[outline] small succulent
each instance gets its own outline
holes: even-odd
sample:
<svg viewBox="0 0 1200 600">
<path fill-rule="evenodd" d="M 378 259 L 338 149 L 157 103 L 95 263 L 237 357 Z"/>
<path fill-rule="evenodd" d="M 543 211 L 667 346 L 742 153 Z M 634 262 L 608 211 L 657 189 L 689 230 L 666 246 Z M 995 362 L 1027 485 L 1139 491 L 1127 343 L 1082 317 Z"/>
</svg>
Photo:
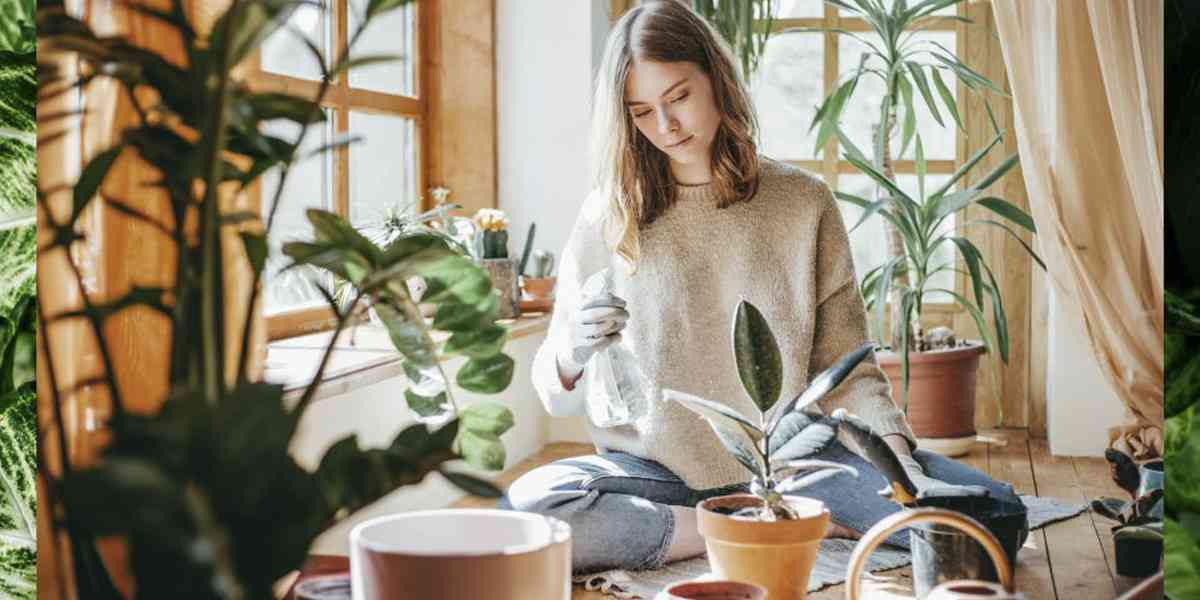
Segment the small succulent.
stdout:
<svg viewBox="0 0 1200 600">
<path fill-rule="evenodd" d="M 543 249 L 539 249 L 533 253 L 533 268 L 530 277 L 539 278 L 549 277 L 553 271 L 555 260 L 554 254 Z"/>
<path fill-rule="evenodd" d="M 860 435 L 872 434 L 864 423 L 842 409 L 829 416 L 805 410 L 832 391 L 874 348 L 874 343 L 867 343 L 839 358 L 833 366 L 816 376 L 804 391 L 767 416 L 779 401 L 782 383 L 782 359 L 775 337 L 762 313 L 748 301 L 741 300 L 736 308 L 732 326 L 732 345 L 739 377 L 747 394 L 760 411 L 755 419 L 747 418 L 728 406 L 674 390 L 664 390 L 664 397 L 678 402 L 707 419 L 722 444 L 752 475 L 750 492 L 763 500 L 762 505 L 743 509 L 733 514 L 768 521 L 797 518 L 796 514 L 785 501 L 784 497 L 841 472 L 857 475 L 856 469 L 839 463 L 804 458 L 822 451 L 836 438 L 839 427 L 846 425 Z"/>
<path fill-rule="evenodd" d="M 508 233 L 507 229 L 509 222 L 504 212 L 497 209 L 480 209 L 474 219 L 479 231 L 478 235 L 482 248 L 481 256 L 486 259 L 507 258 Z"/>
</svg>

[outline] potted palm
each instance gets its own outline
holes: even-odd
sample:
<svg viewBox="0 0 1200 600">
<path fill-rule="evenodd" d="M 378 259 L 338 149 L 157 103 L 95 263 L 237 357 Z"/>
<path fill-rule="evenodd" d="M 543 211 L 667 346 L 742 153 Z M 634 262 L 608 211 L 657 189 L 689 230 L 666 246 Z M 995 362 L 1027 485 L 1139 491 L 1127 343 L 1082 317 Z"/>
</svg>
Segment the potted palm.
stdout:
<svg viewBox="0 0 1200 600">
<path fill-rule="evenodd" d="M 837 191 L 837 198 L 865 209 L 856 227 L 875 214 L 883 216 L 889 256 L 885 263 L 864 274 L 860 288 L 868 305 L 875 307 L 878 338 L 888 351 L 879 353 L 879 361 L 900 396 L 922 447 L 951 455 L 966 453 L 974 439 L 975 379 L 980 354 L 996 349 L 1007 363 L 1009 338 L 998 286 L 979 248 L 964 236 L 944 235 L 938 227 L 968 206 L 976 205 L 994 212 L 1001 220 L 983 218 L 956 225 L 1000 227 L 1014 235 L 1044 270 L 1045 265 L 1010 227 L 1010 223 L 1036 233 L 1032 219 L 1013 204 L 981 192 L 1018 164 L 1016 153 L 1006 158 L 998 167 L 967 189 L 951 191 L 1002 139 L 992 119 L 997 136 L 963 163 L 946 183 L 931 191 L 925 187 L 926 162 L 917 126 L 916 97 L 920 98 L 937 124 L 946 125 L 935 95 L 960 131 L 963 127 L 957 102 L 942 73 L 963 84 L 968 92 L 1006 94 L 992 82 L 963 63 L 945 47 L 914 35 L 936 19 L 970 20 L 957 16 L 939 14 L 963 0 L 895 1 L 889 8 L 871 0 L 825 0 L 865 22 L 879 38 L 874 40 L 844 29 L 830 30 L 859 42 L 864 49 L 857 66 L 820 106 L 809 129 L 817 129 L 816 146 L 818 150 L 833 136 L 840 140 L 846 160 L 877 184 L 877 196 L 872 200 Z M 870 160 L 852 144 L 840 128 L 841 114 L 863 77 L 881 77 L 886 83 Z M 953 333 L 922 328 L 923 298 L 938 292 L 946 293 L 972 316 L 983 340 L 957 343 Z M 930 278 L 941 271 L 963 272 L 953 264 L 932 264 L 933 252 L 943 245 L 951 245 L 955 254 L 962 257 L 970 281 L 971 299 L 950 290 L 933 289 Z M 899 126 L 899 157 L 912 147 L 920 186 L 916 198 L 900 190 L 893 167 L 893 140 Z M 983 316 L 990 305 L 994 315 L 994 337 L 989 331 Z M 884 329 L 884 307 L 890 307 L 891 332 Z"/>
<path fill-rule="evenodd" d="M 74 262 L 65 274 L 82 299 L 80 308 L 57 314 L 36 313 L 53 406 L 61 408 L 80 387 L 57 382 L 52 354 L 72 349 L 56 347 L 46 329 L 68 320 L 85 322 L 104 366 L 95 379 L 111 400 L 112 416 L 103 424 L 108 440 L 99 457 L 87 464 L 72 463 L 64 412 L 56 409 L 48 421 L 63 450 L 53 465 L 39 452 L 39 469 L 46 482 L 46 508 L 56 537 L 68 539 L 70 573 L 58 570 L 69 597 L 112 600 L 122 597 L 98 548 L 98 538 L 118 538 L 127 552 L 129 574 L 138 597 L 209 600 L 272 597 L 275 580 L 300 566 L 313 539 L 330 525 L 397 488 L 418 483 L 435 470 L 468 493 L 499 498 L 497 487 L 453 465 L 460 460 L 485 471 L 502 468 L 506 455 L 499 437 L 514 424 L 509 408 L 492 401 L 461 405 L 454 388 L 481 394 L 497 394 L 510 384 L 514 361 L 502 352 L 508 330 L 496 323 L 498 298 L 485 272 L 442 235 L 416 230 L 377 246 L 337 215 L 310 209 L 313 239 L 283 246 L 294 265 L 326 270 L 351 283 L 355 293 L 346 307 L 321 288 L 338 325 L 313 378 L 297 401 L 285 401 L 283 386 L 264 382 L 251 369 L 251 319 L 235 330 L 226 324 L 226 306 L 244 300 L 246 316 L 254 313 L 268 251 L 267 241 L 292 164 L 304 158 L 304 133 L 324 120 L 322 101 L 332 82 L 356 65 L 382 61 L 388 57 L 351 57 L 350 48 L 371 23 L 410 0 L 370 0 L 348 44 L 328 59 L 311 47 L 324 76 L 314 97 L 252 90 L 235 77 L 236 68 L 265 39 L 281 29 L 300 3 L 253 0 L 234 1 L 207 32 L 195 26 L 183 0 L 157 6 L 131 4 L 127 8 L 174 31 L 188 59 L 183 65 L 117 36 L 100 36 L 57 4 L 46 5 L 38 14 L 39 58 L 54 60 L 69 52 L 80 65 L 78 76 L 55 71 L 49 62 L 39 75 L 40 98 L 59 98 L 98 79 L 109 79 L 133 100 L 155 98 L 117 131 L 115 145 L 94 155 L 71 186 L 69 202 L 51 202 L 56 189 L 41 190 L 41 227 L 48 232 L 41 253 L 76 254 L 91 211 L 112 209 L 138 216 L 136 201 L 93 201 L 105 179 L 130 176 L 112 170 L 121 154 L 136 155 L 145 165 L 139 178 L 163 193 L 142 201 L 164 201 L 175 218 L 165 224 L 142 218 L 148 235 L 166 235 L 174 244 L 175 268 L 160 287 L 136 287 L 118 296 L 98 298 Z M 383 448 L 363 448 L 352 434 L 329 446 L 314 470 L 303 468 L 288 452 L 332 354 L 337 335 L 363 301 L 373 305 L 402 358 L 410 385 L 403 393 L 418 422 L 405 427 Z M 148 307 L 170 322 L 167 392 L 156 411 L 129 411 L 114 371 L 114 341 L 105 331 L 108 320 L 131 307 Z M 232 212 L 224 194 L 243 192 L 268 170 L 281 170 L 281 180 L 267 216 Z M 229 289 L 225 273 L 231 255 L 249 264 L 254 282 L 243 291 Z M 404 282 L 416 276 L 427 285 L 422 300 L 437 305 L 432 323 L 424 319 Z M 261 123 L 276 119 L 292 120 L 301 131 L 294 140 L 263 134 Z M 467 359 L 451 381 L 441 359 L 454 355 Z M 45 114 L 43 123 L 74 116 L 68 112 Z M 240 239 L 242 256 L 221 252 Z M 348 137 L 320 150 L 326 151 L 354 141 Z M 434 341 L 433 330 L 451 334 L 443 342 Z"/>
<path fill-rule="evenodd" d="M 763 315 L 750 303 L 742 299 L 735 311 L 732 334 L 734 358 L 743 387 L 760 413 L 751 419 L 726 405 L 675 390 L 664 390 L 664 398 L 681 403 L 707 420 L 725 449 L 751 473 L 749 493 L 708 498 L 697 505 L 699 532 L 705 536 L 710 564 L 717 577 L 758 584 L 767 589 L 769 598 L 802 600 L 806 594 L 808 577 L 829 522 L 829 512 L 820 501 L 798 495 L 805 487 L 842 472 L 858 476 L 852 467 L 808 458 L 834 441 L 840 426 L 862 427 L 858 420 L 841 410 L 829 417 L 806 410 L 840 384 L 856 365 L 870 354 L 875 344 L 867 343 L 839 359 L 832 367 L 817 375 L 802 393 L 777 407 L 782 385 L 782 358 L 774 336 Z"/>
</svg>

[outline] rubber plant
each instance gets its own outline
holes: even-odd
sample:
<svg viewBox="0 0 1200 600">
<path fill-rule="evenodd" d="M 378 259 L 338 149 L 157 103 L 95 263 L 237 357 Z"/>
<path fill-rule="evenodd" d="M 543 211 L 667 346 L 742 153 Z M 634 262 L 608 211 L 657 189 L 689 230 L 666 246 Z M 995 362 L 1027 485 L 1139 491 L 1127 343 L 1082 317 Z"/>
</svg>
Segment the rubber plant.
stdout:
<svg viewBox="0 0 1200 600">
<path fill-rule="evenodd" d="M 921 39 L 917 34 L 937 19 L 971 23 L 968 18 L 938 12 L 957 5 L 964 0 L 894 0 L 889 7 L 881 0 L 824 0 L 843 11 L 849 17 L 861 19 L 878 39 L 870 39 L 860 32 L 840 27 L 790 28 L 779 33 L 827 31 L 850 38 L 863 49 L 857 65 L 842 76 L 834 89 L 819 105 L 809 128 L 810 133 L 815 129 L 814 153 L 818 153 L 832 137 L 838 137 L 846 146 L 846 136 L 839 131 L 843 113 L 863 78 L 877 77 L 885 84 L 885 92 L 879 103 L 879 118 L 873 142 L 873 157 L 866 161 L 860 151 L 852 162 L 857 169 L 875 180 L 878 192 L 877 203 L 896 196 L 897 180 L 893 164 L 896 157 L 905 155 L 910 147 L 921 148 L 915 97 L 919 97 L 937 124 L 945 127 L 949 116 L 959 130 L 965 131 L 955 93 L 947 83 L 961 82 L 968 93 L 990 93 L 1006 97 L 1006 93 L 991 81 L 962 62 L 949 49 L 935 41 Z M 923 337 L 919 302 L 904 302 L 903 290 L 914 288 L 915 271 L 895 267 L 888 273 L 900 283 L 891 289 L 891 333 L 879 332 L 879 341 L 901 352 L 905 372 L 908 364 L 907 349 L 920 349 Z M 891 219 L 884 220 L 889 263 L 908 264 L 928 258 L 915 251 L 913 235 Z M 1006 213 L 1013 214 L 1008 204 L 979 202 L 984 207 L 1003 206 Z M 893 143 L 897 125 L 899 129 L 899 152 L 893 156 Z M 839 193 L 839 198 L 862 206 L 862 201 Z M 1016 154 L 1005 159 L 1004 164 L 1016 163 Z M 972 250 L 962 250 L 965 260 L 967 256 Z"/>
<path fill-rule="evenodd" d="M 1170 0 L 1165 5 L 1164 34 L 1164 134 L 1164 192 L 1166 207 L 1165 268 L 1165 350 L 1164 456 L 1166 467 L 1163 569 L 1165 573 L 1167 596 L 1176 600 L 1200 597 L 1200 417 L 1196 405 L 1200 397 L 1200 237 L 1192 233 L 1200 223 L 1200 205 L 1195 199 L 1200 190 L 1200 176 L 1193 166 L 1200 157 L 1200 113 L 1195 108 L 1200 98 L 1200 7 L 1192 2 Z"/>
<path fill-rule="evenodd" d="M 323 74 L 314 96 L 255 91 L 233 74 L 264 40 L 283 30 L 296 7 L 324 7 L 295 0 L 234 0 L 205 34 L 192 24 L 184 0 L 122 6 L 175 31 L 187 59 L 179 64 L 117 36 L 100 36 L 57 4 L 45 4 L 37 17 L 43 55 L 70 52 L 80 66 L 78 77 L 56 72 L 52 62 L 40 65 L 41 98 L 74 93 L 97 80 L 112 80 L 128 97 L 138 118 L 115 134 L 115 145 L 93 155 L 73 185 L 72 211 L 51 211 L 46 189 L 39 196 L 48 243 L 41 251 L 74 254 L 84 236 L 82 216 L 94 210 L 113 210 L 146 223 L 146 235 L 163 235 L 177 247 L 173 275 L 163 287 L 136 287 L 119 297 L 95 298 L 76 263 L 69 261 L 82 300 L 78 310 L 37 317 L 45 341 L 47 322 L 83 320 L 105 366 L 94 381 L 106 389 L 113 409 L 105 424 L 109 440 L 100 457 L 87 465 L 71 464 L 65 446 L 67 436 L 61 409 L 52 417 L 64 463 L 52 476 L 43 464 L 55 527 L 69 539 L 75 596 L 103 600 L 120 597 L 95 545 L 97 537 L 123 537 L 138 598 L 215 599 L 271 598 L 276 579 L 300 567 L 314 538 L 332 524 L 399 487 L 416 484 L 434 470 L 468 493 L 498 498 L 497 487 L 452 466 L 461 459 L 478 468 L 498 470 L 506 458 L 499 436 L 512 426 L 512 412 L 497 402 L 458 403 L 454 388 L 490 395 L 504 390 L 511 381 L 514 361 L 500 350 L 509 332 L 494 321 L 497 299 L 487 275 L 441 236 L 418 230 L 378 247 L 334 213 L 308 210 L 314 238 L 283 246 L 293 263 L 326 269 L 351 282 L 357 291 L 347 307 L 337 305 L 330 290 L 321 290 L 337 319 L 336 338 L 360 302 L 371 302 L 382 318 L 411 383 L 404 395 L 418 422 L 404 428 L 385 447 L 364 449 L 353 434 L 337 441 L 324 454 L 313 472 L 300 467 L 289 452 L 302 415 L 313 400 L 334 349 L 324 348 L 316 374 L 297 400 L 285 402 L 283 386 L 260 381 L 250 368 L 251 321 L 227 341 L 224 299 L 245 303 L 249 315 L 258 302 L 267 246 L 291 169 L 311 154 L 299 151 L 307 133 L 325 121 L 321 103 L 332 82 L 356 66 L 390 60 L 392 56 L 353 56 L 350 51 L 367 27 L 410 0 L 367 0 L 347 43 L 328 58 L 309 46 Z M 168 391 L 156 412 L 129 412 L 113 372 L 113 340 L 104 332 L 107 319 L 134 306 L 146 307 L 170 319 Z M 121 154 L 135 154 L 148 165 L 143 181 L 161 191 L 173 220 L 147 222 L 130 198 L 94 197 Z M 267 216 L 226 211 L 217 190 L 240 193 L 271 169 L 282 177 Z M 254 281 L 244 292 L 226 289 L 221 230 L 237 224 Z M 403 282 L 414 276 L 428 284 L 423 301 L 437 304 L 436 318 L 426 323 Z M 278 118 L 299 125 L 295 140 L 264 134 L 259 125 Z M 466 357 L 452 384 L 442 359 L 452 356 Z M 53 354 L 66 351 L 45 342 L 41 347 L 53 382 Z M 57 408 L 77 390 L 50 385 Z M 346 136 L 317 151 L 326 152 L 356 141 Z M 432 330 L 450 333 L 446 341 L 434 342 Z M 235 376 L 226 378 L 226 366 L 236 365 Z"/>
<path fill-rule="evenodd" d="M 707 420 L 724 448 L 751 473 L 750 492 L 762 501 L 761 505 L 744 508 L 737 514 L 767 521 L 797 518 L 785 498 L 819 481 L 842 472 L 857 476 L 855 468 L 833 462 L 806 458 L 819 452 L 836 439 L 839 426 L 865 427 L 860 420 L 841 409 L 829 417 L 807 409 L 837 387 L 861 361 L 873 352 L 874 343 L 866 343 L 841 357 L 829 368 L 815 376 L 805 390 L 782 405 L 777 406 L 781 393 L 783 368 L 780 350 L 768 323 L 759 310 L 747 300 L 741 300 L 736 307 L 732 327 L 732 347 L 739 378 L 746 393 L 759 412 L 752 417 L 743 415 L 726 404 L 671 389 L 664 390 L 664 398 L 678 402 Z"/>
</svg>

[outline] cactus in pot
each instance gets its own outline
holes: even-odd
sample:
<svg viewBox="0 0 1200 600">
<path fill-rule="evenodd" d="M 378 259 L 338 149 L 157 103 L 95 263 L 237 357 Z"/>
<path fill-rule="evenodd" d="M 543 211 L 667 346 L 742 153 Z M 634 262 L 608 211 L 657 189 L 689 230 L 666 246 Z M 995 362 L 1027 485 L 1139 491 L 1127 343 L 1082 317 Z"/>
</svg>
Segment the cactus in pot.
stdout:
<svg viewBox="0 0 1200 600">
<path fill-rule="evenodd" d="M 507 228 L 509 222 L 503 211 L 496 209 L 480 209 L 475 216 L 475 221 L 479 229 L 478 235 L 481 241 L 482 251 L 481 256 L 486 259 L 508 258 L 508 233 Z"/>
<path fill-rule="evenodd" d="M 508 230 L 509 220 L 502 210 L 485 208 L 478 211 L 473 220 L 477 228 L 475 240 L 475 255 L 480 257 L 479 261 L 489 275 L 495 288 L 500 291 L 500 306 L 498 315 L 502 318 L 514 318 L 520 314 L 518 303 L 520 298 L 517 260 L 508 256 Z"/>
<path fill-rule="evenodd" d="M 743 388 L 759 411 L 749 418 L 726 405 L 675 390 L 664 389 L 664 398 L 678 402 L 706 419 L 726 450 L 751 473 L 749 494 L 736 494 L 703 500 L 697 505 L 698 527 L 705 538 L 711 568 L 719 577 L 756 583 L 768 589 L 768 598 L 804 599 L 808 578 L 830 518 L 822 502 L 797 494 L 804 488 L 841 472 L 857 476 L 857 470 L 845 465 L 808 458 L 833 443 L 841 426 L 862 427 L 853 417 L 841 409 L 829 417 L 807 409 L 838 386 L 860 362 L 873 351 L 874 343 L 866 343 L 838 359 L 831 367 L 817 375 L 803 392 L 779 406 L 783 369 L 781 352 L 767 321 L 754 305 L 742 299 L 735 310 L 731 336 L 735 362 Z"/>
</svg>

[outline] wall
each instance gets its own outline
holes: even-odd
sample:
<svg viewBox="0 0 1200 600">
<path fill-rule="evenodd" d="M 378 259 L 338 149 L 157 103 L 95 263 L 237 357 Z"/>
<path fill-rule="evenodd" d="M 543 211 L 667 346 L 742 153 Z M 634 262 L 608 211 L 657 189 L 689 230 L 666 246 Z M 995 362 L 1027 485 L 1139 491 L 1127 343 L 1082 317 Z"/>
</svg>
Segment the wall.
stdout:
<svg viewBox="0 0 1200 600">
<path fill-rule="evenodd" d="M 608 28 L 607 2 L 596 0 L 496 0 L 496 52 L 498 155 L 498 203 L 510 218 L 510 251 L 520 253 L 530 222 L 536 222 L 535 248 L 545 248 L 559 257 L 579 207 L 591 188 L 588 163 L 588 139 L 591 99 L 592 74 L 599 59 L 597 48 Z"/>
</svg>

